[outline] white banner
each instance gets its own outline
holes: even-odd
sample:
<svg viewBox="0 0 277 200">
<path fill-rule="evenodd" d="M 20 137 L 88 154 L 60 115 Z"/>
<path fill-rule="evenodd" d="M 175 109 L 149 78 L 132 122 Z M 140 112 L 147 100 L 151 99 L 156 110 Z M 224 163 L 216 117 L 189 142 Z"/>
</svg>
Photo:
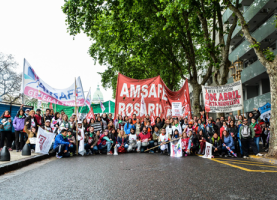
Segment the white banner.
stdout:
<svg viewBox="0 0 277 200">
<path fill-rule="evenodd" d="M 53 140 L 55 136 L 55 134 L 44 130 L 40 127 L 39 127 L 38 131 L 38 135 L 37 135 L 35 151 L 37 153 L 48 154 L 50 148 Z"/>
<path fill-rule="evenodd" d="M 174 117 L 178 116 L 182 116 L 183 114 L 182 102 L 172 102 L 172 116 L 176 116 Z"/>
<path fill-rule="evenodd" d="M 212 158 L 212 144 L 208 142 L 206 142 L 205 155 L 201 157 L 204 158 Z"/>
<path fill-rule="evenodd" d="M 170 142 L 170 148 L 171 152 L 170 155 L 172 157 L 182 157 L 182 149 L 181 140 L 180 138 L 176 144 L 173 143 L 175 142 Z"/>
<path fill-rule="evenodd" d="M 221 86 L 202 86 L 202 90 L 204 94 L 205 104 L 205 108 L 206 112 L 215 113 L 223 113 L 235 111 L 244 109 L 243 108 L 243 92 L 242 88 L 241 81 L 239 81 L 234 83 Z M 208 101 L 208 103 L 205 102 Z"/>
<path fill-rule="evenodd" d="M 83 156 L 85 152 L 84 144 L 84 140 L 85 136 L 84 135 L 84 130 L 83 132 L 84 128 L 82 128 L 81 131 L 81 137 L 78 136 L 79 144 L 79 148 L 78 153 Z"/>
<path fill-rule="evenodd" d="M 21 93 L 23 93 L 28 96 L 38 99 L 39 97 L 38 91 L 40 91 L 41 100 L 43 101 L 66 106 L 75 106 L 75 95 L 74 97 L 75 85 L 74 80 L 72 80 L 73 84 L 69 87 L 65 89 L 55 89 L 50 86 L 40 79 L 26 59 L 24 59 L 23 74 L 22 86 Z M 80 77 L 79 76 L 76 80 L 77 88 L 77 106 L 82 106 L 84 103 L 84 94 L 82 85 Z M 53 82 L 53 84 L 58 84 L 58 82 Z"/>
</svg>

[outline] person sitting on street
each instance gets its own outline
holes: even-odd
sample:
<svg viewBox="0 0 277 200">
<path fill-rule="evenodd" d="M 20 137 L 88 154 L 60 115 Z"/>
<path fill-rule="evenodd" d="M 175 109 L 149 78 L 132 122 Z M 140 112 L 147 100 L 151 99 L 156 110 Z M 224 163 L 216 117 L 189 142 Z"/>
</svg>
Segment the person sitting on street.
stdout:
<svg viewBox="0 0 277 200">
<path fill-rule="evenodd" d="M 127 151 L 129 152 L 135 149 L 136 149 L 136 150 L 139 154 L 141 146 L 141 142 L 138 139 L 138 137 L 135 132 L 135 129 L 131 128 L 131 131 L 128 137 L 128 140 L 129 142 Z"/>
<path fill-rule="evenodd" d="M 119 134 L 117 138 L 117 142 L 118 152 L 121 153 L 127 152 L 126 151 L 128 147 L 128 136 L 126 135 L 124 130 L 120 130 Z"/>
<path fill-rule="evenodd" d="M 70 153 L 70 156 L 73 156 L 75 154 L 76 150 L 76 142 L 75 138 L 72 134 L 72 130 L 70 128 L 67 132 L 67 138 L 70 143 L 69 149 L 68 149 Z"/>
<path fill-rule="evenodd" d="M 169 156 L 170 154 L 170 143 L 166 143 L 168 144 L 165 143 L 171 140 L 170 134 L 166 133 L 166 129 L 164 128 L 161 129 L 161 134 L 159 135 L 158 142 L 160 146 L 161 154 L 164 154 L 166 151 L 166 149 Z"/>
<path fill-rule="evenodd" d="M 160 134 L 159 128 L 156 126 L 154 127 L 154 131 L 152 135 L 153 136 L 154 146 L 157 146 L 158 144 L 158 138 Z M 157 151 L 156 152 L 157 154 Z"/>
<path fill-rule="evenodd" d="M 191 155 L 196 155 L 196 154 L 199 150 L 199 140 L 195 132 L 190 131 L 189 134 L 190 141 L 189 142 L 189 150 L 191 151 Z"/>
<path fill-rule="evenodd" d="M 59 158 L 65 157 L 69 157 L 70 155 L 68 151 L 69 148 L 71 144 L 68 139 L 67 136 L 67 131 L 66 129 L 62 129 L 60 134 L 56 135 L 54 144 L 53 149 L 55 153 L 56 151 L 56 157 Z"/>
<path fill-rule="evenodd" d="M 114 127 L 113 129 L 108 131 L 108 137 L 110 140 L 112 144 L 111 145 L 111 151 L 113 151 L 112 148 L 113 150 L 116 144 L 116 140 L 117 142 L 116 138 L 115 133 L 116 135 Z"/>
<path fill-rule="evenodd" d="M 222 148 L 222 157 L 225 153 L 225 157 L 229 157 L 227 156 L 232 157 L 230 156 L 235 157 L 232 155 L 231 154 L 227 148 L 228 147 L 232 150 L 234 151 L 235 149 L 235 144 L 231 135 L 227 130 L 224 130 L 222 134 L 223 134 L 223 136 L 222 143 L 223 141 Z M 226 153 L 227 151 L 227 155 Z"/>
<path fill-rule="evenodd" d="M 152 140 L 152 136 L 150 132 L 148 132 L 146 127 L 143 127 L 142 131 L 139 135 L 139 139 L 141 142 L 142 143 L 141 152 L 143 152 L 149 148 L 152 148 L 154 144 L 154 141 Z M 150 150 L 149 153 L 154 153 L 154 151 L 152 150 Z"/>
<path fill-rule="evenodd" d="M 211 137 L 212 151 L 212 155 L 214 156 L 218 156 L 218 154 L 221 158 L 222 156 L 221 151 L 222 147 L 222 143 L 220 138 L 217 133 L 218 132 L 214 132 L 214 134 L 212 138 Z"/>
<path fill-rule="evenodd" d="M 257 147 L 255 141 L 254 142 L 255 132 L 253 126 L 249 125 L 248 124 L 248 120 L 246 119 L 243 120 L 243 125 L 240 127 L 239 132 L 239 136 L 241 141 L 243 153 L 243 158 L 249 158 L 249 147 L 251 146 L 253 151 L 256 156 L 261 156 L 263 155 L 258 152 Z"/>
<path fill-rule="evenodd" d="M 108 130 L 106 129 L 102 135 L 100 137 L 97 143 L 99 151 L 100 150 L 101 150 L 105 148 L 107 148 L 107 155 L 113 155 L 112 151 L 111 150 L 111 146 L 112 142 L 108 137 Z"/>
<path fill-rule="evenodd" d="M 85 136 L 85 145 L 86 155 L 92 154 L 91 155 L 95 152 L 98 151 L 97 143 L 99 138 L 98 137 L 96 133 L 94 131 L 94 126 L 90 126 L 89 131 Z M 100 135 L 100 130 L 99 133 Z"/>
</svg>

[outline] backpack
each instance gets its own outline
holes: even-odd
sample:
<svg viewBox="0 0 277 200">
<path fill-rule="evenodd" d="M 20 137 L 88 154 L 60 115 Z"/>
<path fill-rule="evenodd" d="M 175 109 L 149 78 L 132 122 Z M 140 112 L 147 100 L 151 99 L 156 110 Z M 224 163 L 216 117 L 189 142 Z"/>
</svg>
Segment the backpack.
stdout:
<svg viewBox="0 0 277 200">
<path fill-rule="evenodd" d="M 241 136 L 245 138 L 247 138 L 251 136 L 251 129 L 250 129 L 248 125 L 246 130 L 245 132 L 245 128 L 246 127 L 242 126 Z"/>
</svg>

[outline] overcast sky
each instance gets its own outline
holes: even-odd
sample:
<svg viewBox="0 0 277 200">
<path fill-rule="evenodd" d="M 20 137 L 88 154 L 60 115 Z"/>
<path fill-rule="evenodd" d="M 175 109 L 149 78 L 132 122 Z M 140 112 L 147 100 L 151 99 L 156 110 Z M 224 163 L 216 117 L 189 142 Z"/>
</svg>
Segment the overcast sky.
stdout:
<svg viewBox="0 0 277 200">
<path fill-rule="evenodd" d="M 107 68 L 98 64 L 94 65 L 94 60 L 88 54 L 88 50 L 92 42 L 83 33 L 74 38 L 67 33 L 67 27 L 65 23 L 66 16 L 63 13 L 61 7 L 65 1 L 61 0 L 50 0 L 46 1 L 38 0 L 0 0 L 0 51 L 6 54 L 13 54 L 19 65 L 18 71 L 22 73 L 23 65 L 23 59 L 26 58 L 41 79 L 54 88 L 61 89 L 69 87 L 74 81 L 75 77 L 80 76 L 83 84 L 84 91 L 88 91 L 91 86 L 93 95 L 98 83 L 101 85 L 101 76 L 96 72 L 102 72 Z M 105 100 L 112 100 L 112 89 L 106 91 L 100 86 Z"/>
</svg>

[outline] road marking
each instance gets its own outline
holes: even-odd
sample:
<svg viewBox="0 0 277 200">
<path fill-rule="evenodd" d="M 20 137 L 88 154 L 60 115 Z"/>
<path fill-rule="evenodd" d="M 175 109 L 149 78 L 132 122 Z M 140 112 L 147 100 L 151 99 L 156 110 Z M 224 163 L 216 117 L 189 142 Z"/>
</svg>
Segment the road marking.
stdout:
<svg viewBox="0 0 277 200">
<path fill-rule="evenodd" d="M 239 162 L 244 163 L 242 162 L 246 163 L 259 164 L 266 164 L 262 162 L 255 162 L 243 160 L 234 160 L 220 159 L 215 159 L 217 160 L 231 162 Z M 268 163 L 270 165 L 274 165 L 272 163 Z"/>
<path fill-rule="evenodd" d="M 227 163 L 229 162 L 225 162 L 215 159 L 211 159 L 211 160 L 219 163 L 224 164 L 231 167 L 236 168 L 249 172 L 272 172 L 277 173 L 277 169 L 276 171 L 270 170 L 254 170 L 248 169 L 244 167 L 238 166 L 233 164 Z"/>
</svg>

